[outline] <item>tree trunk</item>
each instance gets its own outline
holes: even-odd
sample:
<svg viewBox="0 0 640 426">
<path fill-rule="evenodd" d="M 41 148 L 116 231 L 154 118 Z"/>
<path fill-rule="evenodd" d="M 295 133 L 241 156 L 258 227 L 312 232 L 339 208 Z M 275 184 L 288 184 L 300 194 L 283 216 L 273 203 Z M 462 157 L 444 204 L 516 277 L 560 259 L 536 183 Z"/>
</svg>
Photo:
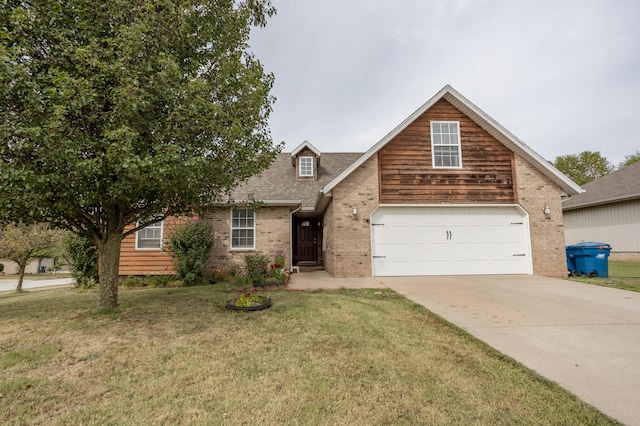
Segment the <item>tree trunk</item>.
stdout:
<svg viewBox="0 0 640 426">
<path fill-rule="evenodd" d="M 25 274 L 27 263 L 22 263 L 18 262 L 19 272 L 18 282 L 17 286 L 16 291 L 22 291 L 23 279 Z"/>
<path fill-rule="evenodd" d="M 118 288 L 120 252 L 122 239 L 122 232 L 115 232 L 107 235 L 105 240 L 98 242 L 97 247 L 99 251 L 99 260 L 101 264 L 101 268 L 99 280 L 99 292 L 98 309 L 112 309 L 118 307 Z"/>
</svg>

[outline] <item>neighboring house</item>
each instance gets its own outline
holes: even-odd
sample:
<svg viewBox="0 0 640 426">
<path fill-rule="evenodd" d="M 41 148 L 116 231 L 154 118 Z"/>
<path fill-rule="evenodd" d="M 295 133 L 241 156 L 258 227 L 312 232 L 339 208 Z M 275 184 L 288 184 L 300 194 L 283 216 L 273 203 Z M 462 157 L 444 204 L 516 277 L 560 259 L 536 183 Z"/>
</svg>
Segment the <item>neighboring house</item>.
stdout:
<svg viewBox="0 0 640 426">
<path fill-rule="evenodd" d="M 287 264 L 321 265 L 334 277 L 483 274 L 536 274 L 561 277 L 567 273 L 565 254 L 561 198 L 578 194 L 582 189 L 451 87 L 447 86 L 365 153 L 324 153 L 306 141 L 290 153 L 280 153 L 268 170 L 246 182 L 232 194 L 237 207 L 217 209 L 209 218 L 215 231 L 214 263 L 241 263 L 245 254 L 260 251 L 273 257 L 278 250 L 287 253 Z M 163 255 L 159 247 L 134 249 L 136 238 L 146 238 L 148 232 L 143 230 L 123 243 L 122 274 L 151 273 L 125 266 L 135 263 L 143 267 L 143 257 L 152 261 L 151 250 Z M 260 201 L 263 207 L 253 208 L 248 200 Z M 160 274 L 169 264 L 151 269 Z"/>
<path fill-rule="evenodd" d="M 640 162 L 635 162 L 614 172 L 610 173 L 584 185 L 585 192 L 563 202 L 565 239 L 567 245 L 583 241 L 591 241 L 607 243 L 612 247 L 610 259 L 615 260 L 627 260 L 640 261 Z"/>
<path fill-rule="evenodd" d="M 54 260 L 51 258 L 39 258 L 31 261 L 27 266 L 25 270 L 25 274 L 35 274 L 41 272 L 43 267 L 45 272 L 54 266 Z M 8 275 L 18 274 L 19 270 L 18 264 L 12 260 L 6 259 L 0 259 L 0 263 L 4 264 L 3 274 Z"/>
</svg>

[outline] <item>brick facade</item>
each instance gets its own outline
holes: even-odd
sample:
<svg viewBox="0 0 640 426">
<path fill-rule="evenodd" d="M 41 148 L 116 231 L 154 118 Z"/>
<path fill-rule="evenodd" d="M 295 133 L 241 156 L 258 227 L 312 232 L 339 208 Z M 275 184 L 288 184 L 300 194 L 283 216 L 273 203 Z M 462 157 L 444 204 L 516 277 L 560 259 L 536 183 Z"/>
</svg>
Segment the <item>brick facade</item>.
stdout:
<svg viewBox="0 0 640 426">
<path fill-rule="evenodd" d="M 561 202 L 561 189 L 520 156 L 515 155 L 515 183 L 517 187 L 517 201 L 529 214 L 532 257 L 534 274 L 552 277 L 566 277 L 567 273 L 566 257 L 564 240 L 563 217 Z M 546 204 L 550 207 L 551 213 L 548 219 L 542 211 Z"/>
<path fill-rule="evenodd" d="M 333 277 L 370 277 L 372 273 L 371 250 L 370 215 L 379 203 L 378 161 L 377 156 L 373 156 L 336 186 L 333 190 L 332 200 L 323 219 L 325 230 L 325 268 Z M 359 212 L 354 217 L 352 213 L 354 204 Z"/>
<path fill-rule="evenodd" d="M 234 264 L 243 265 L 245 254 L 260 252 L 267 255 L 273 259 L 278 251 L 285 253 L 286 268 L 290 267 L 290 254 L 291 216 L 289 207 L 262 207 L 256 210 L 256 221 L 255 250 L 230 250 L 231 214 L 229 209 L 218 209 L 210 215 L 209 219 L 214 231 L 215 241 L 212 253 L 214 267 L 218 268 Z"/>
</svg>

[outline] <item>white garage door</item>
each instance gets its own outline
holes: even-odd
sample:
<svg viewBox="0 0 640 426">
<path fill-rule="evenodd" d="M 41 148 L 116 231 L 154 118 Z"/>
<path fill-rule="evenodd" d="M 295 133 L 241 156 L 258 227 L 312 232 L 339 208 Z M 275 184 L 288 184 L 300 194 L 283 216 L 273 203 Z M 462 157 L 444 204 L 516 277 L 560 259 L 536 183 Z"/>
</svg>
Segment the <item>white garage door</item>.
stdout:
<svg viewBox="0 0 640 426">
<path fill-rule="evenodd" d="M 529 274 L 532 268 L 527 215 L 514 206 L 490 206 L 486 207 L 380 207 L 372 215 L 373 276 L 510 274 Z"/>
</svg>

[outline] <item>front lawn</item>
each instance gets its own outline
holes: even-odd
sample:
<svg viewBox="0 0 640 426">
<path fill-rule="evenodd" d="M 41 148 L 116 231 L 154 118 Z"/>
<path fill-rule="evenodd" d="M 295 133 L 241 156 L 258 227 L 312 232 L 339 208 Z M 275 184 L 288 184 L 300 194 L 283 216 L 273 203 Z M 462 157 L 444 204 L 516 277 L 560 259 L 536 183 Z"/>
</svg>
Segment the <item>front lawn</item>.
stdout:
<svg viewBox="0 0 640 426">
<path fill-rule="evenodd" d="M 608 266 L 609 278 L 589 278 L 584 276 L 580 277 L 570 277 L 571 280 L 590 284 L 594 284 L 609 287 L 640 292 L 640 262 L 618 261 L 609 261 Z"/>
<path fill-rule="evenodd" d="M 119 310 L 111 313 L 95 313 L 96 293 L 70 289 L 0 294 L 0 424 L 186 424 L 321 424 L 360 425 L 393 424 L 485 424 L 596 425 L 616 423 L 556 385 L 540 377 L 415 304 L 389 290 L 350 290 L 308 293 L 279 290 L 269 293 L 275 305 L 266 311 L 247 313 L 224 310 L 225 300 L 233 296 L 230 290 L 219 284 L 199 287 L 121 290 Z"/>
</svg>

